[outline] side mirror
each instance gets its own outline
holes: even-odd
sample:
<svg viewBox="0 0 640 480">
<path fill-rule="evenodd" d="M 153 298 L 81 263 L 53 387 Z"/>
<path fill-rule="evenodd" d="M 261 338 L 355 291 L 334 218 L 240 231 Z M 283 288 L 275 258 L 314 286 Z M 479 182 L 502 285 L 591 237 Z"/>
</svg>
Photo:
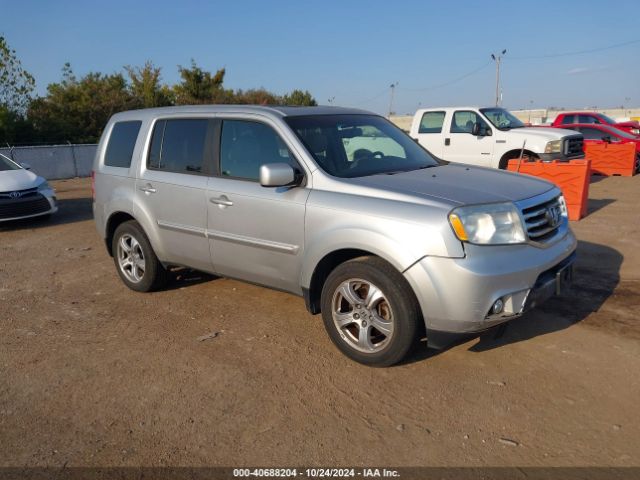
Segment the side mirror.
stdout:
<svg viewBox="0 0 640 480">
<path fill-rule="evenodd" d="M 488 127 L 484 126 L 484 128 L 480 122 L 475 122 L 473 125 L 471 133 L 474 136 L 491 136 L 492 134 L 492 130 Z"/>
<path fill-rule="evenodd" d="M 612 138 L 609 136 L 603 136 L 602 139 L 605 143 L 610 143 L 612 142 Z"/>
<path fill-rule="evenodd" d="M 288 163 L 272 163 L 270 164 L 263 164 L 260 168 L 260 184 L 264 187 L 280 187 L 294 184 L 296 180 L 296 175 L 294 169 Z"/>
<path fill-rule="evenodd" d="M 32 168 L 30 164 L 25 162 L 23 162 L 19 164 L 23 169 L 27 170 L 31 170 Z"/>
</svg>

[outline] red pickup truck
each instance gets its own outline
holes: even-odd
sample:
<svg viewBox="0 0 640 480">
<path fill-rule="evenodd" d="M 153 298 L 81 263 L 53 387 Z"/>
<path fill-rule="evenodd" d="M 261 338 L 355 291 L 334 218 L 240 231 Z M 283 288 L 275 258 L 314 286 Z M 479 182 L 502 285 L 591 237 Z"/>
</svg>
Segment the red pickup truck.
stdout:
<svg viewBox="0 0 640 480">
<path fill-rule="evenodd" d="M 553 127 L 562 127 L 568 125 L 585 124 L 608 125 L 627 132 L 633 135 L 640 135 L 640 123 L 636 121 L 617 122 L 604 114 L 593 112 L 563 112 L 558 115 L 552 124 Z"/>
</svg>

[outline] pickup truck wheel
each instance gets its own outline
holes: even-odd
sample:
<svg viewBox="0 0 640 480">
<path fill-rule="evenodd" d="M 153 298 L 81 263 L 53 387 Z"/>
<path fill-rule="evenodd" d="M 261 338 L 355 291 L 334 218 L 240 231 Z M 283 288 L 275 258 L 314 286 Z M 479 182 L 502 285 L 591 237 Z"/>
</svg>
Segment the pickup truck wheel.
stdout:
<svg viewBox="0 0 640 480">
<path fill-rule="evenodd" d="M 158 260 L 145 233 L 136 221 L 127 221 L 118 226 L 114 234 L 112 244 L 112 252 L 117 271 L 121 279 L 130 289 L 141 292 L 148 292 L 161 288 L 166 284 L 169 275 L 167 271 Z"/>
<path fill-rule="evenodd" d="M 322 315 L 325 327 L 332 341 L 344 354 L 356 361 L 367 365 L 381 367 L 393 365 L 403 359 L 415 343 L 420 317 L 418 305 L 412 290 L 399 272 L 385 261 L 375 257 L 361 257 L 346 262 L 335 268 L 328 277 L 323 287 L 321 298 Z"/>
</svg>

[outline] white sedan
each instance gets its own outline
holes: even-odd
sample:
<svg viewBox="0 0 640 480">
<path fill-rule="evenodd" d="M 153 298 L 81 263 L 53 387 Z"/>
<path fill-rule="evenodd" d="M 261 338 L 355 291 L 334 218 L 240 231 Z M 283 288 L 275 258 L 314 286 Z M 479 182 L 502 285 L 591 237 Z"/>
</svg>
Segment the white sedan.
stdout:
<svg viewBox="0 0 640 480">
<path fill-rule="evenodd" d="M 58 210 L 55 192 L 45 179 L 31 172 L 26 164 L 20 165 L 0 153 L 0 222 L 53 214 Z"/>
</svg>

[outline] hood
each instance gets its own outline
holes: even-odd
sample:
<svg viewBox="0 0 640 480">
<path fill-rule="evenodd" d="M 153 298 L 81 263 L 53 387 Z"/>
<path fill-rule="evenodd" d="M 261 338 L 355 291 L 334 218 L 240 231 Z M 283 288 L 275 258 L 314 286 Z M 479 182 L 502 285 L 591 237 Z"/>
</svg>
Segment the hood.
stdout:
<svg viewBox="0 0 640 480">
<path fill-rule="evenodd" d="M 579 132 L 571 130 L 551 127 L 525 127 L 521 128 L 517 128 L 509 130 L 510 133 L 515 134 L 521 134 L 530 137 L 535 137 L 549 141 L 556 140 L 569 136 L 577 135 L 581 135 Z"/>
<path fill-rule="evenodd" d="M 24 169 L 0 171 L 0 192 L 8 192 L 33 188 L 39 185 L 44 179 L 29 171 Z"/>
<path fill-rule="evenodd" d="M 617 126 L 627 127 L 636 128 L 640 128 L 640 122 L 636 121 L 625 121 L 623 122 L 618 122 L 614 125 Z"/>
<path fill-rule="evenodd" d="M 462 205 L 523 200 L 547 192 L 556 186 L 548 182 L 532 177 L 498 170 L 451 163 L 451 164 L 389 175 L 383 174 L 351 179 L 349 181 L 358 185 L 408 195 L 414 195 L 427 198 L 437 198 L 453 204 Z"/>
</svg>

